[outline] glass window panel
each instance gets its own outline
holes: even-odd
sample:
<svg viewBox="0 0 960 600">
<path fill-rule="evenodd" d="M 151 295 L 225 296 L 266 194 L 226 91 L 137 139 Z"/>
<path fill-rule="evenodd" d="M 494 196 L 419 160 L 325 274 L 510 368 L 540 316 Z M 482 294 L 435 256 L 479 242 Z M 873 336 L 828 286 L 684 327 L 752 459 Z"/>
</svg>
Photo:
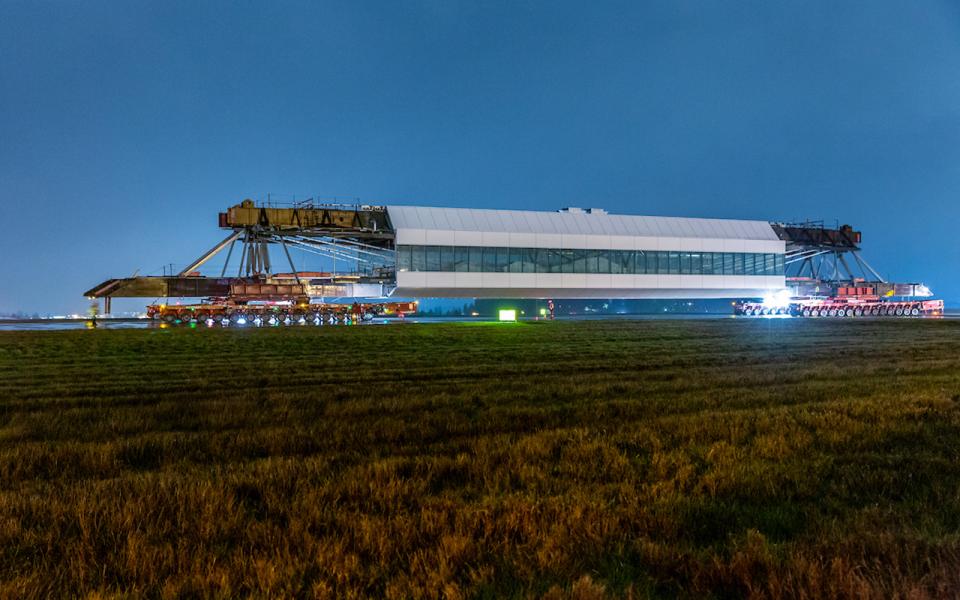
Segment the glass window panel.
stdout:
<svg viewBox="0 0 960 600">
<path fill-rule="evenodd" d="M 713 275 L 713 253 L 701 253 L 702 274 L 707 275 Z"/>
<path fill-rule="evenodd" d="M 485 247 L 483 250 L 483 265 L 482 270 L 489 273 L 497 271 L 497 248 Z"/>
<path fill-rule="evenodd" d="M 665 251 L 656 251 L 657 257 L 657 273 L 661 274 L 665 274 L 669 273 L 669 253 Z"/>
<path fill-rule="evenodd" d="M 465 247 L 456 247 L 454 251 L 455 255 L 454 264 L 454 271 L 459 272 L 465 272 L 469 270 L 469 248 Z"/>
<path fill-rule="evenodd" d="M 691 253 L 691 273 L 696 275 L 702 274 L 702 257 L 701 253 L 697 252 L 695 253 Z"/>
<path fill-rule="evenodd" d="M 775 275 L 783 275 L 785 272 L 785 255 L 781 254 L 775 254 Z"/>
<path fill-rule="evenodd" d="M 598 250 L 581 250 L 583 258 L 582 263 L 582 268 L 577 270 L 576 272 L 589 273 L 593 274 L 597 273 Z"/>
<path fill-rule="evenodd" d="M 644 274 L 658 274 L 658 252 L 656 251 L 648 250 L 644 252 L 644 256 L 645 264 L 643 270 Z M 638 264 L 637 273 L 641 270 Z"/>
<path fill-rule="evenodd" d="M 616 273 L 620 274 L 625 273 L 632 273 L 632 258 L 635 251 L 629 250 L 618 250 L 610 252 L 610 265 L 611 273 Z"/>
<path fill-rule="evenodd" d="M 621 274 L 623 271 L 623 262 L 626 251 L 618 250 L 610 250 L 608 254 L 610 273 L 615 274 Z"/>
<path fill-rule="evenodd" d="M 440 271 L 440 246 L 428 246 L 425 248 L 426 256 L 426 271 Z"/>
<path fill-rule="evenodd" d="M 734 253 L 723 253 L 723 275 L 730 275 L 734 274 Z"/>
<path fill-rule="evenodd" d="M 564 255 L 562 250 L 554 249 L 547 250 L 549 258 L 549 273 L 560 273 L 564 271 L 564 265 L 566 257 Z"/>
<path fill-rule="evenodd" d="M 504 247 L 502 248 L 497 248 L 497 272 L 509 272 L 510 252 L 509 248 Z"/>
<path fill-rule="evenodd" d="M 574 266 L 574 250 L 561 250 L 561 269 L 563 273 L 572 273 Z"/>
<path fill-rule="evenodd" d="M 581 249 L 575 249 L 573 252 L 573 273 L 587 273 L 587 257 L 588 251 Z"/>
<path fill-rule="evenodd" d="M 687 252 L 680 252 L 680 274 L 692 274 L 692 264 L 691 253 Z"/>
<path fill-rule="evenodd" d="M 412 262 L 411 250 L 411 246 L 399 246 L 397 249 L 397 271 L 400 272 L 410 271 L 412 267 L 411 260 Z"/>
<path fill-rule="evenodd" d="M 541 273 L 550 273 L 550 254 L 551 250 L 545 249 L 536 249 L 536 272 Z"/>
<path fill-rule="evenodd" d="M 582 254 L 582 262 L 577 263 L 581 265 L 575 272 L 590 273 L 592 274 L 597 272 L 597 250 L 579 250 Z"/>
<path fill-rule="evenodd" d="M 523 257 L 524 249 L 520 248 L 511 248 L 509 251 L 510 260 L 509 261 L 509 272 L 518 273 L 523 272 Z"/>
<path fill-rule="evenodd" d="M 635 267 L 637 259 L 637 252 L 632 250 L 624 250 L 620 252 L 621 273 L 627 274 L 631 274 L 635 272 Z"/>
<path fill-rule="evenodd" d="M 469 251 L 468 272 L 481 272 L 483 269 L 483 247 L 469 247 Z"/>
<path fill-rule="evenodd" d="M 734 253 L 734 275 L 745 275 L 745 259 L 743 253 Z"/>
<path fill-rule="evenodd" d="M 527 273 L 536 273 L 537 257 L 537 249 L 526 248 L 522 250 L 523 257 L 522 266 L 522 272 Z"/>
<path fill-rule="evenodd" d="M 775 254 L 770 253 L 765 255 L 765 266 L 764 271 L 765 275 L 775 275 L 776 271 Z"/>
<path fill-rule="evenodd" d="M 454 271 L 454 264 L 455 260 L 454 249 L 452 246 L 440 246 L 440 271 L 449 272 Z"/>
<path fill-rule="evenodd" d="M 678 252 L 672 251 L 667 254 L 669 255 L 668 272 L 670 274 L 680 274 L 680 253 Z"/>
<path fill-rule="evenodd" d="M 713 274 L 717 275 L 721 275 L 724 273 L 724 269 L 723 265 L 724 261 L 724 253 L 713 253 Z"/>
<path fill-rule="evenodd" d="M 411 271 L 425 271 L 425 261 L 424 246 L 411 246 Z"/>
<path fill-rule="evenodd" d="M 612 272 L 611 258 L 615 251 L 607 250 L 600 250 L 597 252 L 598 256 L 597 272 L 600 273 L 608 274 Z"/>
</svg>

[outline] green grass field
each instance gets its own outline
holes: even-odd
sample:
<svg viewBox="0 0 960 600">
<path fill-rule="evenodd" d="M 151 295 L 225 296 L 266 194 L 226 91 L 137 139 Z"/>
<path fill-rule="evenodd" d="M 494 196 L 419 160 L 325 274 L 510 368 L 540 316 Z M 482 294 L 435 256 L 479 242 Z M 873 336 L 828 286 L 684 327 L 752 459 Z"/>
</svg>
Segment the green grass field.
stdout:
<svg viewBox="0 0 960 600">
<path fill-rule="evenodd" d="M 954 597 L 960 594 L 960 321 L 714 320 L 405 325 L 254 330 L 128 330 L 0 333 L 0 597 L 58 596 L 468 597 Z"/>
</svg>

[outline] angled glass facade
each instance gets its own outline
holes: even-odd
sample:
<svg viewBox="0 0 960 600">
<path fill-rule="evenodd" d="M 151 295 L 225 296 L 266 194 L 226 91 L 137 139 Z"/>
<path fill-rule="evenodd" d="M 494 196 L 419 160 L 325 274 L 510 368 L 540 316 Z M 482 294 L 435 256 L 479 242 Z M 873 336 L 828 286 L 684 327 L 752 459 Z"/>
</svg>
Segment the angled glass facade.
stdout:
<svg viewBox="0 0 960 600">
<path fill-rule="evenodd" d="M 623 250 L 565 249 L 481 247 L 399 245 L 397 249 L 397 271 L 504 273 L 569 273 L 614 274 L 741 275 L 780 276 L 784 275 L 784 255 L 777 253 L 747 253 Z"/>
</svg>

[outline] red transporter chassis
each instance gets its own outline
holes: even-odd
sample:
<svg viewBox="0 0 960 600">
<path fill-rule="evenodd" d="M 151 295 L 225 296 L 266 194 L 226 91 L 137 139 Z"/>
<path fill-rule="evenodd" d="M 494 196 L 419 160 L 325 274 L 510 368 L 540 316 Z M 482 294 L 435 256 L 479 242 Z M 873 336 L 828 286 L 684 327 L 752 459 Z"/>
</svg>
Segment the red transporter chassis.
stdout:
<svg viewBox="0 0 960 600">
<path fill-rule="evenodd" d="M 187 324 L 191 322 L 203 323 L 207 322 L 239 324 L 254 323 L 258 318 L 262 324 L 284 324 L 357 322 L 382 315 L 394 315 L 400 317 L 417 312 L 417 302 L 351 303 L 309 303 L 267 302 L 255 304 L 238 304 L 226 302 L 210 302 L 210 303 L 187 305 L 151 305 L 147 307 L 147 314 L 149 318 L 169 324 Z"/>
<path fill-rule="evenodd" d="M 786 315 L 800 317 L 912 317 L 942 315 L 944 304 L 942 300 L 912 301 L 889 301 L 874 297 L 859 297 L 853 298 L 837 297 L 827 298 L 795 298 L 790 300 L 788 305 L 775 307 L 759 302 L 740 302 L 735 305 L 734 314 L 746 316 Z"/>
</svg>

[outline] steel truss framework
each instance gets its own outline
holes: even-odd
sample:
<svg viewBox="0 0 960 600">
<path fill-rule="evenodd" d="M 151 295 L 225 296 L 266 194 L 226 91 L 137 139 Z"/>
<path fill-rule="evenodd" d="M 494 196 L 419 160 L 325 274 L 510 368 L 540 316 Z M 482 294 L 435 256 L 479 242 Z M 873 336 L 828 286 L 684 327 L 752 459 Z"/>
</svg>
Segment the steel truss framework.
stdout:
<svg viewBox="0 0 960 600">
<path fill-rule="evenodd" d="M 279 246 L 282 250 L 289 270 L 300 282 L 290 251 L 291 247 L 316 255 L 355 267 L 346 274 L 359 275 L 381 273 L 395 263 L 395 248 L 374 245 L 355 238 L 305 231 L 293 232 L 267 227 L 256 226 L 235 230 L 223 240 L 192 262 L 178 274 L 185 278 L 226 249 L 227 256 L 219 276 L 226 277 L 235 248 L 239 242 L 240 246 L 236 277 L 276 274 L 274 263 L 270 258 L 270 246 Z"/>
<path fill-rule="evenodd" d="M 848 226 L 835 229 L 824 228 L 822 223 L 807 223 L 798 224 L 772 224 L 779 237 L 786 242 L 786 278 L 807 278 L 819 281 L 834 283 L 849 282 L 886 283 L 885 279 L 862 257 L 860 246 L 861 234 Z"/>
</svg>

